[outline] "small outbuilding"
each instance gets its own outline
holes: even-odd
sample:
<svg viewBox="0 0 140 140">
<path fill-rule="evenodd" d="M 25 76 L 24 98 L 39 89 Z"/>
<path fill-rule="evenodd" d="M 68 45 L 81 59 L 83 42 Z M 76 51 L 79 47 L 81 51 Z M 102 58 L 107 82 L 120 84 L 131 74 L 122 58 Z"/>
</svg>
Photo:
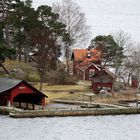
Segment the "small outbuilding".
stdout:
<svg viewBox="0 0 140 140">
<path fill-rule="evenodd" d="M 94 75 L 96 71 L 99 71 L 100 70 L 99 66 L 91 62 L 86 64 L 81 64 L 75 67 L 74 72 L 77 76 L 79 79 L 84 80 L 91 80 L 92 75 Z"/>
<path fill-rule="evenodd" d="M 132 75 L 131 78 L 131 84 L 132 88 L 136 88 L 134 89 L 138 88 L 139 82 L 138 77 L 134 75 Z"/>
<path fill-rule="evenodd" d="M 112 88 L 115 76 L 113 76 L 115 75 L 108 70 L 106 69 L 101 69 L 100 71 L 96 71 L 96 72 L 91 78 L 92 85 L 92 89 L 95 93 L 99 93 L 100 90 L 105 88 L 109 90 L 112 90 Z"/>
<path fill-rule="evenodd" d="M 45 105 L 45 98 L 49 96 L 47 96 L 32 86 L 28 83 L 22 80 L 13 79 L 7 78 L 0 78 L 0 106 L 15 106 L 19 108 L 30 109 L 35 109 L 35 105 L 43 106 L 42 107 L 42 109 Z"/>
</svg>

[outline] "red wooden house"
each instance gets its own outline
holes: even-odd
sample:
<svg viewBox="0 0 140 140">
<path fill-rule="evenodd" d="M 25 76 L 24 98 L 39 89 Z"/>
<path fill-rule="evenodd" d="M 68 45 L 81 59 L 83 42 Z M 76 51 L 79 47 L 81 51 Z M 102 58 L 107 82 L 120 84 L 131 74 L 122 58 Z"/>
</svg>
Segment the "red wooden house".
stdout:
<svg viewBox="0 0 140 140">
<path fill-rule="evenodd" d="M 84 80 L 91 80 L 92 82 L 92 90 L 96 93 L 98 93 L 101 88 L 105 87 L 110 89 L 111 91 L 114 79 L 114 74 L 110 72 L 110 71 L 105 68 L 102 68 L 101 65 L 101 50 L 98 46 L 97 48 L 91 49 L 75 49 L 74 48 L 72 57 L 73 59 L 73 74 L 77 76 L 79 79 Z"/>
<path fill-rule="evenodd" d="M 84 80 L 90 80 L 90 77 L 94 72 L 99 70 L 99 66 L 101 61 L 101 52 L 99 50 L 95 49 L 74 49 L 73 52 L 72 56 L 73 60 L 73 74 L 77 76 L 79 79 Z"/>
<path fill-rule="evenodd" d="M 109 70 L 105 69 L 100 69 L 102 70 L 96 71 L 96 72 L 91 78 L 92 85 L 92 89 L 95 93 L 99 93 L 100 90 L 104 88 L 109 89 L 107 90 L 111 90 L 113 85 L 114 79 L 115 78 L 113 72 L 112 74 Z"/>
<path fill-rule="evenodd" d="M 95 72 L 100 70 L 99 66 L 91 62 L 86 64 L 82 63 L 76 66 L 75 67 L 74 72 L 77 76 L 79 79 L 84 80 L 90 80 L 91 76 L 95 74 Z"/>
<path fill-rule="evenodd" d="M 99 64 L 101 60 L 101 51 L 98 51 L 100 50 L 93 48 L 95 49 L 74 49 L 73 51 L 73 55 L 74 63 L 77 64 L 82 63 L 80 62 L 88 63 L 86 62 L 91 62 L 98 63 Z"/>
<path fill-rule="evenodd" d="M 18 107 L 21 108 L 23 103 L 26 104 L 26 108 L 27 110 L 29 105 L 31 106 L 32 104 L 32 109 L 36 108 L 35 107 L 35 105 L 39 105 L 43 107 L 45 106 L 45 97 L 47 97 L 47 96 L 26 82 L 22 80 L 11 79 L 7 78 L 0 78 L 0 105 L 3 106 L 14 106 L 18 104 Z"/>
</svg>

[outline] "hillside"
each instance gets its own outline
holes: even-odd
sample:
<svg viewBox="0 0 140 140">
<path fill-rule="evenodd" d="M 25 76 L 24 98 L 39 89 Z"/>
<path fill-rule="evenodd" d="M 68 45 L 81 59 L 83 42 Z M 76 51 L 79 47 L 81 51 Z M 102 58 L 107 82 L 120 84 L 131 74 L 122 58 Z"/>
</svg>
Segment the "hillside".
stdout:
<svg viewBox="0 0 140 140">
<path fill-rule="evenodd" d="M 83 100 L 83 96 L 84 94 L 91 93 L 91 88 L 90 90 L 91 83 L 86 81 L 87 82 L 80 81 L 82 82 L 79 82 L 75 85 L 48 85 L 47 83 L 43 84 L 43 93 L 44 93 L 50 97 L 46 100 L 50 102 L 51 101 L 54 99 L 74 100 Z M 14 73 L 10 76 L 6 74 L 2 68 L 0 66 L 0 77 L 11 77 L 19 79 L 23 79 L 29 82 L 31 82 L 32 85 L 38 89 L 39 89 L 39 82 L 36 81 L 39 81 L 39 77 L 37 71 L 37 69 L 31 65 L 32 64 L 16 61 L 10 60 L 6 60 L 4 64 L 5 68 L 11 72 L 14 70 L 20 70 L 26 75 L 24 75 L 25 77 L 23 78 L 18 75 L 15 75 Z M 133 100 L 135 99 L 134 94 L 135 90 L 129 89 L 130 90 L 125 90 L 118 93 L 112 94 L 109 95 L 111 96 L 104 96 L 96 95 L 92 100 L 96 102 L 107 103 L 116 103 L 121 100 Z M 89 101 L 89 97 L 85 98 L 86 101 Z"/>
<path fill-rule="evenodd" d="M 37 81 L 39 80 L 39 76 L 38 75 L 37 70 L 34 66 L 29 63 L 27 63 L 11 60 L 7 59 L 4 63 L 5 64 L 3 64 L 6 69 L 12 74 L 10 75 L 9 75 L 4 71 L 2 67 L 0 67 L 0 77 L 10 77 L 19 79 L 23 79 L 29 81 Z"/>
</svg>

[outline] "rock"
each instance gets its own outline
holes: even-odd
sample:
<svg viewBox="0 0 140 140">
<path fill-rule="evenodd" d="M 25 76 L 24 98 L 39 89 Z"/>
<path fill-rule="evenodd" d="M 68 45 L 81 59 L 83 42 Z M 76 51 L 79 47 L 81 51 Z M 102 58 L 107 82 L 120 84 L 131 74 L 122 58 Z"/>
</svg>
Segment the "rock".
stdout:
<svg viewBox="0 0 140 140">
<path fill-rule="evenodd" d="M 100 89 L 99 95 L 103 97 L 111 97 L 112 95 L 110 93 L 109 94 L 107 90 L 102 89 L 101 91 Z"/>
<path fill-rule="evenodd" d="M 11 73 L 15 75 L 16 78 L 20 78 L 24 79 L 26 77 L 26 73 L 24 72 L 20 69 L 14 69 L 10 71 L 12 72 Z"/>
<path fill-rule="evenodd" d="M 72 90 L 68 92 L 71 94 L 74 94 L 75 92 L 76 91 Z"/>
</svg>

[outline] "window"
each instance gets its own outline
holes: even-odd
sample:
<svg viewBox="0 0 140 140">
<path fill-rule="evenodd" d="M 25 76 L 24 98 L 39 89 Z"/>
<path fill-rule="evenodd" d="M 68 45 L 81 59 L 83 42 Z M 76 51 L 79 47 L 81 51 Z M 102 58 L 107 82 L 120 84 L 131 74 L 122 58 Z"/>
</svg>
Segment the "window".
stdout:
<svg viewBox="0 0 140 140">
<path fill-rule="evenodd" d="M 89 72 L 89 77 L 91 77 L 95 74 L 95 70 L 94 69 L 90 69 Z"/>
</svg>

